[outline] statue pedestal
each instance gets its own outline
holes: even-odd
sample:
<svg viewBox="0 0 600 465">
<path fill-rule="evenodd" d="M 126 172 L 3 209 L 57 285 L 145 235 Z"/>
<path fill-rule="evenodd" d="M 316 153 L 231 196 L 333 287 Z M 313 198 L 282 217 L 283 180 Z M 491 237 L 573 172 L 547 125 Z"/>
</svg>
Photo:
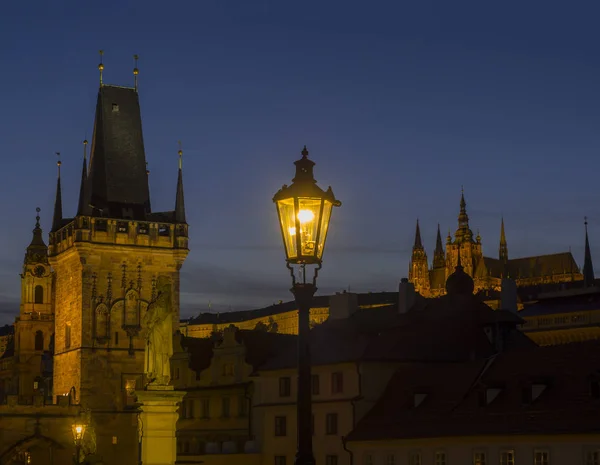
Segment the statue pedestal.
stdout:
<svg viewBox="0 0 600 465">
<path fill-rule="evenodd" d="M 141 405 L 139 431 L 141 438 L 141 464 L 146 465 L 175 465 L 177 450 L 176 437 L 176 424 L 178 417 L 177 409 L 186 392 L 174 391 L 173 386 L 153 386 L 149 385 L 145 391 L 136 391 L 138 401 Z"/>
</svg>

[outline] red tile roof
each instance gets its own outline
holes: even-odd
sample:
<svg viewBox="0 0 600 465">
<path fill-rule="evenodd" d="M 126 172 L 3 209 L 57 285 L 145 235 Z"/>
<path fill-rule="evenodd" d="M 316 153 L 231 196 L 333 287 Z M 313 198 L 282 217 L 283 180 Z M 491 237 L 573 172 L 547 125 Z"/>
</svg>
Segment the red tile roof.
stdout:
<svg viewBox="0 0 600 465">
<path fill-rule="evenodd" d="M 400 439 L 430 437 L 488 435 L 545 434 L 600 432 L 600 399 L 591 396 L 590 377 L 600 380 L 600 340 L 557 346 L 514 349 L 490 358 L 487 366 L 485 359 L 455 363 L 406 363 L 399 368 L 376 405 L 358 424 L 349 437 L 350 441 Z M 547 386 L 538 398 L 529 403 L 524 401 L 524 393 L 530 393 L 532 384 L 543 384 Z M 484 400 L 488 388 L 499 388 L 501 393 L 488 405 Z M 414 393 L 428 393 L 426 398 L 419 407 L 414 407 Z"/>
</svg>

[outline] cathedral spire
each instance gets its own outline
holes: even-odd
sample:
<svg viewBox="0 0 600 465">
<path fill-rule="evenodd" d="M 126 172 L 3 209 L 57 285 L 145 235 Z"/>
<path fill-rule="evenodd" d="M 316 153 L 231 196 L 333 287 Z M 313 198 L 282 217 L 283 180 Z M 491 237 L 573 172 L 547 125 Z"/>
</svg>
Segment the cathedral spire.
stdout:
<svg viewBox="0 0 600 465">
<path fill-rule="evenodd" d="M 593 267 L 589 242 L 587 226 L 588 224 L 586 216 L 584 220 L 585 230 L 585 252 L 583 272 L 584 282 L 584 286 L 586 287 L 591 286 L 595 278 Z"/>
<path fill-rule="evenodd" d="M 461 185 L 461 189 L 460 212 L 458 218 L 458 228 L 455 235 L 456 242 L 463 242 L 472 241 L 473 234 L 469 226 L 469 218 L 466 211 L 466 204 L 464 196 L 464 189 Z"/>
<path fill-rule="evenodd" d="M 499 257 L 500 261 L 506 264 L 508 261 L 508 253 L 506 237 L 505 232 L 504 222 L 502 216 L 501 223 L 500 241 L 499 248 Z"/>
<path fill-rule="evenodd" d="M 181 142 L 179 142 L 179 152 L 178 150 L 179 162 L 178 177 L 176 193 L 175 212 L 175 223 L 186 223 L 185 207 L 184 200 L 184 194 L 182 174 L 182 160 L 183 152 L 181 146 Z"/>
<path fill-rule="evenodd" d="M 56 199 L 55 197 L 54 213 L 52 227 L 52 232 L 56 231 L 61 228 L 63 218 L 62 213 L 62 204 L 61 185 L 61 181 L 60 170 L 61 166 L 60 153 L 56 151 L 56 155 L 59 157 L 57 163 L 58 173 L 57 180 Z"/>
<path fill-rule="evenodd" d="M 47 263 L 47 247 L 42 236 L 42 230 L 40 226 L 40 210 L 39 206 L 36 210 L 36 222 L 33 231 L 31 243 L 29 245 L 26 250 L 25 260 L 25 264 L 38 263 Z"/>
<path fill-rule="evenodd" d="M 89 203 L 87 197 L 87 147 L 88 141 L 84 139 L 83 143 L 84 147 L 83 165 L 82 170 L 80 190 L 79 197 L 79 202 L 77 212 L 77 216 L 84 215 L 89 215 Z"/>
<path fill-rule="evenodd" d="M 433 268 L 445 268 L 445 255 L 442 242 L 440 227 L 439 223 L 438 223 L 436 243 L 435 252 L 434 250 Z"/>
<path fill-rule="evenodd" d="M 413 250 L 418 249 L 423 249 L 423 247 L 421 237 L 420 228 L 418 219 L 417 219 L 415 236 L 414 247 L 413 245 Z"/>
</svg>

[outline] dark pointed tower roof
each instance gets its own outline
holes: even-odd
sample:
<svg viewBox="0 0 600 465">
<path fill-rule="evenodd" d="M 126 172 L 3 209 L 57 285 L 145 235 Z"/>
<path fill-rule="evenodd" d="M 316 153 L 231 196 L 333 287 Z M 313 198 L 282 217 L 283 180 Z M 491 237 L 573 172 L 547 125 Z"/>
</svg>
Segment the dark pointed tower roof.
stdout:
<svg viewBox="0 0 600 465">
<path fill-rule="evenodd" d="M 60 171 L 61 163 L 60 158 L 57 163 L 58 170 L 57 183 L 54 211 L 52 226 L 52 232 L 58 231 L 62 225 L 62 221 L 63 217 L 62 212 L 62 203 L 61 184 L 61 180 Z M 58 157 L 61 153 L 57 153 Z"/>
<path fill-rule="evenodd" d="M 107 85 L 101 85 L 98 94 L 94 130 L 92 142 L 89 171 L 87 179 L 87 204 L 91 204 L 91 214 L 116 218 L 130 218 L 144 220 L 151 211 L 149 190 L 142 130 L 141 114 L 138 94 L 135 88 L 131 88 Z"/>
<path fill-rule="evenodd" d="M 445 267 L 445 254 L 442 241 L 440 227 L 438 222 L 436 245 L 434 253 L 433 266 L 435 268 L 441 268 Z"/>
<path fill-rule="evenodd" d="M 416 226 L 415 239 L 413 249 L 423 249 L 422 241 L 421 236 L 419 222 L 418 218 L 416 224 Z"/>
<path fill-rule="evenodd" d="M 180 145 L 178 153 L 179 157 L 179 162 L 178 177 L 176 193 L 175 212 L 175 223 L 186 223 L 184 196 L 183 182 L 182 175 L 182 157 L 183 153 Z"/>
<path fill-rule="evenodd" d="M 585 253 L 583 271 L 584 282 L 584 286 L 589 286 L 593 283 L 595 278 L 594 273 L 590 247 L 589 243 L 587 226 L 588 224 L 586 216 L 584 223 L 585 229 Z"/>
<path fill-rule="evenodd" d="M 89 205 L 87 201 L 87 147 L 88 141 L 86 139 L 83 143 L 84 147 L 84 153 L 81 179 L 78 208 L 77 211 L 77 215 L 89 215 Z"/>
<path fill-rule="evenodd" d="M 464 189 L 461 188 L 461 193 L 460 210 L 458 218 L 458 228 L 455 234 L 455 238 L 456 242 L 465 242 L 473 240 L 473 234 L 469 226 L 469 218 L 466 211 L 466 204 L 464 196 Z"/>
<path fill-rule="evenodd" d="M 43 239 L 43 233 L 39 223 L 40 219 L 39 213 L 41 208 L 36 208 L 37 215 L 36 216 L 36 221 L 31 242 L 26 250 L 24 264 L 43 263 L 48 263 L 47 253 L 48 249 Z"/>
<path fill-rule="evenodd" d="M 507 242 L 505 232 L 505 228 L 503 218 L 502 216 L 501 223 L 500 243 L 499 246 L 499 258 L 503 263 L 507 263 L 508 261 L 508 257 Z"/>
</svg>

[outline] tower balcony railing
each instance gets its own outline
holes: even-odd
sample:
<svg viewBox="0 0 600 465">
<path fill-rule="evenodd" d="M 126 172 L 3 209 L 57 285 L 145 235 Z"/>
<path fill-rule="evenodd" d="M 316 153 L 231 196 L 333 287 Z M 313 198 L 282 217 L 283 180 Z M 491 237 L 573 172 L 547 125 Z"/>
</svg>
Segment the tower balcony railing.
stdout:
<svg viewBox="0 0 600 465">
<path fill-rule="evenodd" d="M 50 255 L 55 255 L 70 248 L 77 242 L 87 242 L 164 248 L 169 249 L 188 249 L 188 225 L 163 222 L 116 219 L 97 217 L 78 216 L 60 229 L 50 233 L 50 240 L 49 251 Z"/>
</svg>

